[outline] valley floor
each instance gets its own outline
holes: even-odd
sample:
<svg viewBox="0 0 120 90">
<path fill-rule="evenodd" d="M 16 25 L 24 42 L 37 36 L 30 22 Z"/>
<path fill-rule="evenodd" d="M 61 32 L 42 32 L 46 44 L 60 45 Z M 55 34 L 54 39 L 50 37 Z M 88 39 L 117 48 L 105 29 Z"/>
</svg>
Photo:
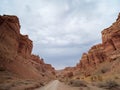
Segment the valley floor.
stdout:
<svg viewBox="0 0 120 90">
<path fill-rule="evenodd" d="M 89 85 L 86 87 L 73 87 L 66 85 L 63 83 L 57 80 L 55 80 L 51 82 L 45 86 L 34 90 L 103 90 L 105 89 L 98 88 L 94 86 Z"/>
</svg>

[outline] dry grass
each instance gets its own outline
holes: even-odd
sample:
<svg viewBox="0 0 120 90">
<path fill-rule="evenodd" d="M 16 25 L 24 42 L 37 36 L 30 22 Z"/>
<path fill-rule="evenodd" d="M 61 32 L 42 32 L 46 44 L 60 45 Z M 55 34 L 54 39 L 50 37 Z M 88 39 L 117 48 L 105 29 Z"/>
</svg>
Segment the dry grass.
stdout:
<svg viewBox="0 0 120 90">
<path fill-rule="evenodd" d="M 95 75 L 90 77 L 91 81 L 91 82 L 98 81 L 103 81 L 103 80 L 102 76 L 98 75 Z"/>
<path fill-rule="evenodd" d="M 87 83 L 83 81 L 77 80 L 71 80 L 71 82 L 70 80 L 68 84 L 75 87 L 87 87 Z"/>
<path fill-rule="evenodd" d="M 120 90 L 120 86 L 117 82 L 110 80 L 108 81 L 99 83 L 98 86 L 98 87 L 110 90 Z"/>
<path fill-rule="evenodd" d="M 7 71 L 0 71 L 0 90 L 34 90 L 34 89 L 44 85 L 44 84 L 38 81 L 32 80 L 25 80 L 17 78 L 15 75 Z"/>
</svg>

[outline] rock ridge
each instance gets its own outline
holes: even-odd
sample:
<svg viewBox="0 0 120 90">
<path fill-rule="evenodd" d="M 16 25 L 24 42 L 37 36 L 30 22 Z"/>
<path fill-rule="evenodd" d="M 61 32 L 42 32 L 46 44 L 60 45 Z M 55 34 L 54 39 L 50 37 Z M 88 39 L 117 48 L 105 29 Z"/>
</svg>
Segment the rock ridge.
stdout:
<svg viewBox="0 0 120 90">
<path fill-rule="evenodd" d="M 80 70 L 83 73 L 87 76 L 91 75 L 92 71 L 94 71 L 100 63 L 112 61 L 119 57 L 120 57 L 120 14 L 119 14 L 117 19 L 115 23 L 113 23 L 110 27 L 105 29 L 101 32 L 102 34 L 102 43 L 100 44 L 95 45 L 92 47 L 91 48 L 88 52 L 89 53 L 83 53 L 82 57 L 80 61 L 76 66 L 76 69 Z"/>
<path fill-rule="evenodd" d="M 49 80 L 55 78 L 55 69 L 49 64 L 44 63 L 44 60 L 36 55 L 31 54 L 33 46 L 33 42 L 29 39 L 28 35 L 24 35 L 20 34 L 20 25 L 19 20 L 17 16 L 7 15 L 2 15 L 4 16 L 0 16 L 0 70 L 1 68 L 3 69 L 13 73 L 17 75 L 18 77 L 28 79 L 39 79 L 44 81 L 45 80 Z"/>
</svg>

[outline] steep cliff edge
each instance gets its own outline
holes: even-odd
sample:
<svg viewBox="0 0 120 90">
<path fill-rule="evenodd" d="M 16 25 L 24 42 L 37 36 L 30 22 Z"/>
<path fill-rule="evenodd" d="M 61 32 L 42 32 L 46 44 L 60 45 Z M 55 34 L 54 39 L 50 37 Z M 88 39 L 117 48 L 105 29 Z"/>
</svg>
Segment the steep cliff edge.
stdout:
<svg viewBox="0 0 120 90">
<path fill-rule="evenodd" d="M 74 73 L 73 74 L 72 77 L 69 78 L 79 79 L 83 78 L 82 79 L 86 77 L 90 77 L 95 75 L 96 76 L 100 76 L 101 78 L 103 74 L 105 76 L 110 75 L 108 76 L 113 75 L 118 75 L 119 77 L 120 73 L 120 69 L 119 71 L 120 63 L 120 13 L 115 23 L 112 24 L 109 28 L 105 29 L 101 32 L 102 34 L 102 43 L 95 45 L 92 47 L 91 48 L 87 53 L 83 53 L 82 58 L 81 58 L 79 63 L 74 67 L 72 68 L 64 69 L 60 75 L 63 75 L 60 77 L 64 77 L 66 76 L 68 78 L 70 72 Z"/>
<path fill-rule="evenodd" d="M 115 23 L 111 24 L 113 25 L 108 28 L 103 30 L 102 33 L 102 43 L 94 46 L 87 52 L 89 53 L 84 53 L 82 56 L 82 57 L 80 61 L 81 62 L 77 64 L 76 69 L 78 69 L 87 76 L 91 75 L 95 70 L 96 69 L 97 69 L 100 64 L 106 62 L 112 62 L 114 65 L 114 62 L 113 61 L 120 57 L 120 13 Z"/>
<path fill-rule="evenodd" d="M 20 32 L 20 26 L 18 18 L 15 16 L 3 15 L 5 16 L 0 16 L 0 70 L 1 72 L 6 71 L 7 71 L 14 74 L 19 78 L 26 79 L 31 79 L 45 81 L 55 78 L 55 71 L 53 67 L 51 65 L 47 64 L 44 63 L 43 59 L 35 55 L 33 55 L 31 54 L 33 46 L 32 42 L 28 37 L 27 35 L 21 35 Z"/>
</svg>

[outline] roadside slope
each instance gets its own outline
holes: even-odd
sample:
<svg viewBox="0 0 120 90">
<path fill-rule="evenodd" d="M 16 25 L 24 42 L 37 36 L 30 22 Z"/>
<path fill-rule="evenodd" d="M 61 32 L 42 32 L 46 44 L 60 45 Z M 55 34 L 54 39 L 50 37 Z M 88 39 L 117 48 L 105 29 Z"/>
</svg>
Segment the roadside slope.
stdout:
<svg viewBox="0 0 120 90">
<path fill-rule="evenodd" d="M 57 80 L 55 80 L 51 82 L 45 86 L 41 88 L 35 89 L 36 90 L 103 90 L 105 89 L 98 88 L 94 86 L 89 85 L 86 87 L 74 87 L 67 85 L 66 85 L 63 83 Z"/>
<path fill-rule="evenodd" d="M 41 88 L 35 89 L 38 90 L 79 90 L 79 89 L 75 87 L 76 88 L 72 87 L 69 87 L 71 86 L 65 85 L 66 84 L 59 82 L 61 81 L 55 80 L 51 82 L 45 86 Z"/>
</svg>

